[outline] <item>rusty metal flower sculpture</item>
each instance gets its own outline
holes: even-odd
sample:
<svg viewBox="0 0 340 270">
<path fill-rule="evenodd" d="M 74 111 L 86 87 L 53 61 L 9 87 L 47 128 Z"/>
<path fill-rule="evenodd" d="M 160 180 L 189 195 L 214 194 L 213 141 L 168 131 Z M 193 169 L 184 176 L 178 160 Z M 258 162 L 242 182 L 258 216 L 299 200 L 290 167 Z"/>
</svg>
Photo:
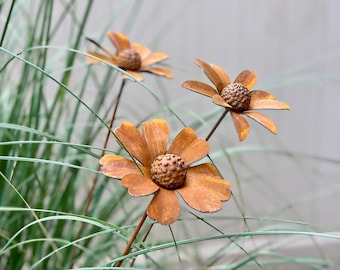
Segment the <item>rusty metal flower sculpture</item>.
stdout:
<svg viewBox="0 0 340 270">
<path fill-rule="evenodd" d="M 253 119 L 265 127 L 273 133 L 276 134 L 277 130 L 274 122 L 268 117 L 258 112 L 252 110 L 265 109 L 290 109 L 289 105 L 280 101 L 277 101 L 273 95 L 267 92 L 260 90 L 254 90 L 250 91 L 255 84 L 256 80 L 256 75 L 253 71 L 247 70 L 241 72 L 232 84 L 230 81 L 229 75 L 220 67 L 216 65 L 206 63 L 202 60 L 196 59 L 195 62 L 204 72 L 212 83 L 214 84 L 215 88 L 203 82 L 190 80 L 183 83 L 182 86 L 190 90 L 212 98 L 213 103 L 220 106 L 225 107 L 227 111 L 230 111 L 240 141 L 245 140 L 250 130 L 249 124 L 244 115 Z"/>
<path fill-rule="evenodd" d="M 119 67 L 127 72 L 131 75 L 139 80 L 144 80 L 143 76 L 139 73 L 144 72 L 148 72 L 169 78 L 173 78 L 172 72 L 168 68 L 160 67 L 154 67 L 153 65 L 163 61 L 167 59 L 168 55 L 161 52 L 157 52 L 153 53 L 146 47 L 141 44 L 137 43 L 131 43 L 126 35 L 118 32 L 107 32 L 108 37 L 117 50 L 116 54 L 107 49 L 103 47 L 95 41 L 89 38 L 87 39 L 96 45 L 106 53 L 106 55 L 92 51 L 88 51 L 87 54 L 94 56 Z M 95 64 L 100 62 L 93 58 L 89 57 L 87 59 L 90 63 Z M 125 74 L 121 74 L 125 78 L 129 78 Z"/>
<path fill-rule="evenodd" d="M 147 215 L 161 224 L 171 224 L 178 219 L 180 212 L 180 206 L 177 192 L 190 207 L 202 212 L 214 212 L 222 209 L 222 201 L 227 201 L 230 197 L 230 183 L 222 178 L 211 162 L 193 166 L 190 165 L 206 156 L 210 149 L 208 142 L 198 138 L 194 130 L 188 127 L 181 130 L 167 149 L 170 132 L 168 123 L 161 119 L 155 119 L 150 122 L 142 122 L 141 132 L 132 124 L 128 122 L 123 122 L 120 127 L 115 129 L 115 133 L 119 140 L 133 158 L 133 160 L 114 154 L 107 154 L 100 159 L 103 173 L 110 177 L 121 179 L 122 186 L 126 187 L 132 196 L 142 196 L 155 194 L 147 209 Z"/>
</svg>

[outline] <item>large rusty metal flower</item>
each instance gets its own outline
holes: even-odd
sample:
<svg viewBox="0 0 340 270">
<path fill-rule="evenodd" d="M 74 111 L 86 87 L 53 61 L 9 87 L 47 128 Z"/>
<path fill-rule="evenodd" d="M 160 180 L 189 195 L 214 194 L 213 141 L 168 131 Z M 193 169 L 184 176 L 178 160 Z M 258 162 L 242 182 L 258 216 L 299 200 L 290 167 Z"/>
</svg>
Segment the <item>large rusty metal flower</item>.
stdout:
<svg viewBox="0 0 340 270">
<path fill-rule="evenodd" d="M 144 72 L 148 72 L 169 78 L 173 78 L 172 72 L 168 68 L 160 67 L 155 67 L 154 64 L 156 64 L 167 59 L 168 55 L 161 52 L 157 52 L 153 53 L 146 47 L 141 44 L 137 43 L 131 43 L 126 35 L 118 32 L 107 32 L 108 37 L 116 49 L 117 50 L 116 54 L 98 44 L 98 43 L 90 39 L 89 40 L 96 44 L 96 45 L 106 53 L 106 55 L 92 51 L 87 51 L 87 54 L 94 56 L 119 67 L 127 72 L 131 75 L 139 80 L 144 80 L 144 77 L 139 73 Z M 95 64 L 100 63 L 99 61 L 91 57 L 87 57 L 87 59 L 90 63 Z M 121 74 L 124 78 L 128 78 L 125 74 Z"/>
<path fill-rule="evenodd" d="M 169 125 L 165 120 L 155 119 L 150 122 L 142 122 L 141 132 L 132 124 L 124 121 L 119 128 L 115 129 L 116 135 L 134 160 L 113 154 L 104 155 L 100 160 L 102 171 L 107 176 L 120 179 L 122 186 L 126 187 L 131 195 L 136 196 L 155 194 L 147 209 L 147 215 L 161 224 L 171 224 L 177 220 L 180 213 L 179 194 L 190 207 L 202 212 L 216 212 L 222 208 L 222 202 L 230 199 L 230 183 L 222 178 L 211 162 L 193 166 L 190 165 L 206 156 L 210 149 L 208 142 L 198 138 L 194 130 L 188 127 L 182 129 L 173 141 L 167 150 L 167 146 L 170 135 Z"/>
<path fill-rule="evenodd" d="M 265 127 L 273 133 L 276 134 L 277 130 L 274 122 L 268 117 L 258 112 L 252 110 L 265 109 L 290 109 L 289 105 L 283 102 L 275 100 L 275 97 L 270 93 L 260 90 L 254 90 L 250 91 L 256 82 L 256 75 L 253 71 L 247 70 L 242 71 L 232 84 L 230 81 L 229 75 L 220 67 L 216 65 L 206 63 L 202 60 L 196 59 L 195 62 L 204 72 L 212 83 L 214 84 L 215 88 L 203 82 L 190 80 L 183 83 L 182 86 L 190 90 L 212 98 L 214 104 L 224 107 L 231 112 L 232 118 L 239 137 L 240 141 L 245 140 L 250 130 L 249 124 L 244 115 L 253 119 Z"/>
</svg>

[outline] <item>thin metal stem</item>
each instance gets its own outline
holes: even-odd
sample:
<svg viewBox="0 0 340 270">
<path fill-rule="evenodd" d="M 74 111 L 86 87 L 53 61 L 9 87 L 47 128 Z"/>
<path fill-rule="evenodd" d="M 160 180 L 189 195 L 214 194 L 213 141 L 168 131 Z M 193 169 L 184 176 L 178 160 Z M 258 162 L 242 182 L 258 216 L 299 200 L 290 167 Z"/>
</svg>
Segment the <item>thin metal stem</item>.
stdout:
<svg viewBox="0 0 340 270">
<path fill-rule="evenodd" d="M 155 223 L 151 223 L 148 227 L 145 235 L 142 240 L 142 242 L 145 242 L 148 236 L 149 235 L 154 224 Z M 137 257 L 134 257 L 131 263 L 130 262 L 130 267 L 133 267 Z M 142 245 L 139 246 L 142 247 Z"/>
<path fill-rule="evenodd" d="M 128 254 L 132 245 L 136 238 L 145 221 L 147 217 L 147 215 L 146 210 L 143 215 L 131 237 L 127 244 L 126 248 L 125 249 L 122 254 L 122 256 L 124 256 Z M 123 260 L 119 260 L 116 265 L 113 266 L 117 267 L 120 267 L 122 264 Z"/>
<path fill-rule="evenodd" d="M 205 140 L 208 141 L 219 125 L 229 111 L 230 110 L 226 109 L 225 110 L 214 126 L 210 132 L 207 136 Z"/>
</svg>

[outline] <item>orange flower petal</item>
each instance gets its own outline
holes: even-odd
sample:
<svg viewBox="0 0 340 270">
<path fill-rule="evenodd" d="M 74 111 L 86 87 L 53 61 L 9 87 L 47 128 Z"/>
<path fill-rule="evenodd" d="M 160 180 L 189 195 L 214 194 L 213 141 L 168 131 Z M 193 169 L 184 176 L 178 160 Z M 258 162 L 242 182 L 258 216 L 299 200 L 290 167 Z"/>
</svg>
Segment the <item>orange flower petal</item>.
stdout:
<svg viewBox="0 0 340 270">
<path fill-rule="evenodd" d="M 150 155 L 148 151 L 147 150 L 147 146 L 143 138 L 137 129 L 134 125 L 128 122 L 123 122 L 120 127 L 115 129 L 114 133 L 117 135 L 120 140 L 124 145 L 129 153 L 134 157 L 146 167 L 150 166 L 151 162 Z"/>
<path fill-rule="evenodd" d="M 125 175 L 130 174 L 136 174 L 140 173 L 140 171 L 137 166 L 134 162 L 130 160 L 120 156 L 112 154 L 107 154 L 109 155 L 105 155 L 99 160 L 101 166 L 102 164 L 102 172 L 107 176 L 120 179 L 124 177 Z"/>
<path fill-rule="evenodd" d="M 118 59 L 118 57 L 113 53 L 109 50 L 102 46 L 97 42 L 94 40 L 90 38 L 85 38 L 89 41 L 105 52 L 110 56 L 112 60 L 117 61 Z"/>
<path fill-rule="evenodd" d="M 260 113 L 256 112 L 247 112 L 249 111 L 243 113 L 256 121 L 265 127 L 272 132 L 272 133 L 277 134 L 277 130 L 274 122 L 268 117 Z"/>
<path fill-rule="evenodd" d="M 195 132 L 192 128 L 188 127 L 186 127 L 179 132 L 172 142 L 168 150 L 168 153 L 175 154 L 179 155 L 179 154 L 183 152 L 185 148 L 195 140 L 197 139 L 197 136 Z"/>
<path fill-rule="evenodd" d="M 144 196 L 149 195 L 155 192 L 159 189 L 159 186 L 157 185 L 153 182 L 147 177 L 143 175 L 139 174 L 131 174 L 124 176 L 121 181 L 122 186 L 128 188 L 128 191 L 130 195 L 137 196 Z"/>
<path fill-rule="evenodd" d="M 211 178 L 218 178 L 222 179 L 219 172 L 217 170 L 213 164 L 209 163 L 206 163 L 202 164 L 190 167 L 187 170 L 187 177 L 194 179 L 197 178 L 206 178 L 204 177 Z"/>
<path fill-rule="evenodd" d="M 143 67 L 139 70 L 142 71 L 149 72 L 157 75 L 162 76 L 169 78 L 173 78 L 173 74 L 172 74 L 171 70 L 167 69 L 168 68 L 158 67 Z"/>
<path fill-rule="evenodd" d="M 234 125 L 238 134 L 240 142 L 246 139 L 250 130 L 249 124 L 247 120 L 245 117 L 238 113 L 232 112 L 231 110 L 231 114 L 233 119 Z"/>
<path fill-rule="evenodd" d="M 168 124 L 165 120 L 161 119 L 155 119 L 150 122 L 143 122 L 142 125 L 142 135 L 147 145 L 149 153 L 150 153 L 150 158 L 152 161 L 156 159 L 156 157 L 162 154 L 165 154 L 167 146 L 168 141 L 170 136 L 170 129 Z"/>
<path fill-rule="evenodd" d="M 166 225 L 170 224 L 174 222 L 178 219 L 180 212 L 180 207 L 179 200 L 174 190 L 168 190 L 160 188 L 156 195 L 153 198 L 147 209 L 147 213 L 149 217 L 153 219 L 158 221 L 161 225 Z"/>
<path fill-rule="evenodd" d="M 226 201 L 230 199 L 231 193 L 230 188 L 230 184 L 229 182 L 219 178 L 206 178 L 208 177 L 202 178 L 193 178 L 188 171 L 186 181 L 186 185 L 193 186 L 199 186 L 205 189 L 210 191 L 213 195 L 221 201 Z"/>
<path fill-rule="evenodd" d="M 238 75 L 234 82 L 236 83 L 240 83 L 244 85 L 244 86 L 248 88 L 248 90 L 252 89 L 256 82 L 256 73 L 252 71 L 248 70 L 244 70 Z"/>
<path fill-rule="evenodd" d="M 149 48 L 146 47 L 139 43 L 133 43 L 131 46 L 140 56 L 142 60 L 146 58 L 151 52 Z"/>
<path fill-rule="evenodd" d="M 117 61 L 115 61 L 112 59 L 102 54 L 95 52 L 91 51 L 87 51 L 89 52 L 85 52 L 88 54 L 103 60 L 104 61 L 114 65 L 117 65 Z M 91 63 L 92 64 L 102 63 L 100 61 L 91 57 L 86 57 L 87 61 Z"/>
<path fill-rule="evenodd" d="M 146 58 L 142 59 L 142 67 L 147 66 L 163 61 L 168 58 L 168 55 L 164 53 L 158 52 L 153 53 L 149 54 Z"/>
<path fill-rule="evenodd" d="M 291 107 L 287 104 L 283 102 L 275 100 L 258 99 L 256 100 L 251 100 L 249 107 L 249 110 L 260 109 L 284 109 L 289 110 L 290 108 Z"/>
<path fill-rule="evenodd" d="M 214 101 L 212 102 L 216 104 L 216 105 L 228 108 L 232 108 L 233 107 L 229 105 L 219 94 L 215 94 L 213 97 L 212 101 Z"/>
<path fill-rule="evenodd" d="M 108 37 L 114 45 L 118 52 L 120 52 L 126 49 L 132 48 L 131 47 L 130 42 L 127 36 L 121 33 L 117 32 L 108 32 L 106 33 Z"/>
<path fill-rule="evenodd" d="M 251 99 L 253 100 L 262 99 L 271 100 L 275 99 L 275 96 L 268 92 L 261 90 L 252 90 L 251 92 L 250 90 Z"/>
<path fill-rule="evenodd" d="M 214 165 L 210 163 L 205 163 L 199 165 L 188 168 L 186 178 L 186 184 L 191 185 L 199 185 L 206 188 L 211 190 L 220 200 L 225 201 L 229 199 L 231 194 L 230 189 L 230 183 L 227 181 L 221 178 L 221 176 Z"/>
<path fill-rule="evenodd" d="M 195 140 L 186 147 L 179 155 L 183 160 L 185 165 L 188 165 L 201 159 L 207 155 L 209 153 L 210 149 L 209 143 L 202 139 L 197 139 Z"/>
<path fill-rule="evenodd" d="M 202 82 L 189 80 L 182 83 L 182 87 L 186 88 L 190 90 L 198 93 L 209 97 L 213 97 L 217 92 L 214 88 L 209 85 Z"/>
<path fill-rule="evenodd" d="M 175 154 L 179 155 L 183 160 L 186 166 L 194 162 L 199 160 L 207 155 L 210 151 L 210 147 L 208 143 L 204 140 L 197 138 L 195 131 L 187 127 L 182 130 L 176 137 L 169 148 L 168 153 Z"/>
<path fill-rule="evenodd" d="M 132 76 L 137 80 L 142 81 L 144 80 L 144 78 L 139 72 L 127 70 L 125 71 L 130 74 Z M 121 75 L 124 79 L 128 79 L 132 80 L 132 79 L 123 73 L 121 73 Z"/>
<path fill-rule="evenodd" d="M 220 67 L 214 64 L 210 64 L 210 65 L 215 71 L 218 75 L 220 79 L 220 80 L 224 86 L 224 87 L 230 84 L 230 78 L 226 71 Z"/>
<path fill-rule="evenodd" d="M 201 60 L 197 59 L 195 59 L 195 63 L 200 67 L 202 68 L 204 72 L 213 84 L 215 85 L 218 92 L 220 94 L 224 87 L 228 85 L 230 83 L 225 84 L 225 76 L 221 77 L 220 76 L 220 72 L 221 68 L 219 68 L 218 72 L 214 69 L 215 65 L 213 66 Z"/>
<path fill-rule="evenodd" d="M 177 190 L 177 191 L 182 197 L 187 204 L 191 207 L 199 211 L 204 212 L 215 212 L 221 209 L 222 208 L 222 204 L 220 199 L 219 198 L 215 196 L 214 192 L 211 192 L 210 190 L 203 187 L 197 184 L 193 184 L 195 185 L 187 185 L 182 188 Z"/>
</svg>

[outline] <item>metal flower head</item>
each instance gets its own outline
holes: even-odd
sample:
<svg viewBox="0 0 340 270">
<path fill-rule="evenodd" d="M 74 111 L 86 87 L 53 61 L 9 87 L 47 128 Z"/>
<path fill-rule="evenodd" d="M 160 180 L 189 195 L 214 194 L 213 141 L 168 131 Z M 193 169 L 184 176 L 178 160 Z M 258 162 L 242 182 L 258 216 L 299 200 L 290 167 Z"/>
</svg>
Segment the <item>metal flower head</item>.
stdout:
<svg viewBox="0 0 340 270">
<path fill-rule="evenodd" d="M 179 194 L 190 207 L 202 212 L 216 212 L 222 208 L 222 201 L 228 201 L 231 195 L 229 182 L 223 179 L 211 162 L 193 166 L 190 165 L 206 156 L 211 148 L 206 141 L 198 138 L 194 130 L 188 127 L 182 129 L 173 141 L 167 150 L 167 146 L 170 135 L 169 125 L 165 120 L 155 119 L 150 122 L 142 122 L 141 132 L 132 124 L 124 121 L 119 128 L 115 129 L 115 134 L 126 149 L 135 160 L 131 160 L 115 154 L 107 154 L 100 159 L 103 173 L 110 177 L 121 179 L 122 186 L 126 187 L 131 195 L 136 196 L 155 194 L 147 209 L 147 213 L 149 217 L 156 220 L 161 224 L 171 224 L 177 220 L 180 213 Z"/>
<path fill-rule="evenodd" d="M 153 65 L 163 61 L 168 58 L 167 54 L 159 52 L 152 53 L 149 49 L 142 45 L 138 43 L 131 43 L 126 35 L 118 32 L 107 32 L 108 37 L 117 50 L 116 54 L 107 49 L 103 47 L 92 39 L 87 39 L 96 45 L 106 53 L 106 55 L 92 51 L 88 51 L 87 54 L 94 56 L 119 67 L 123 69 L 137 79 L 142 81 L 145 78 L 139 73 L 144 72 L 148 72 L 169 78 L 173 77 L 172 73 L 169 69 L 162 67 L 154 67 Z M 87 59 L 90 63 L 95 64 L 100 62 L 94 58 L 88 57 Z M 125 78 L 130 78 L 123 74 L 121 75 Z"/>
<path fill-rule="evenodd" d="M 260 90 L 254 90 L 250 91 L 256 82 L 256 75 L 253 71 L 247 70 L 242 71 L 232 84 L 230 81 L 229 75 L 220 67 L 216 65 L 206 63 L 202 60 L 196 59 L 195 62 L 204 72 L 212 83 L 214 84 L 215 88 L 203 82 L 190 80 L 183 83 L 182 86 L 190 90 L 212 98 L 214 104 L 224 107 L 231 112 L 232 118 L 239 137 L 240 141 L 245 140 L 250 130 L 249 124 L 244 115 L 253 119 L 265 127 L 273 133 L 276 134 L 277 130 L 274 122 L 268 117 L 258 112 L 252 111 L 259 109 L 290 109 L 289 105 L 283 102 L 275 100 L 275 97 L 270 93 Z"/>
</svg>

